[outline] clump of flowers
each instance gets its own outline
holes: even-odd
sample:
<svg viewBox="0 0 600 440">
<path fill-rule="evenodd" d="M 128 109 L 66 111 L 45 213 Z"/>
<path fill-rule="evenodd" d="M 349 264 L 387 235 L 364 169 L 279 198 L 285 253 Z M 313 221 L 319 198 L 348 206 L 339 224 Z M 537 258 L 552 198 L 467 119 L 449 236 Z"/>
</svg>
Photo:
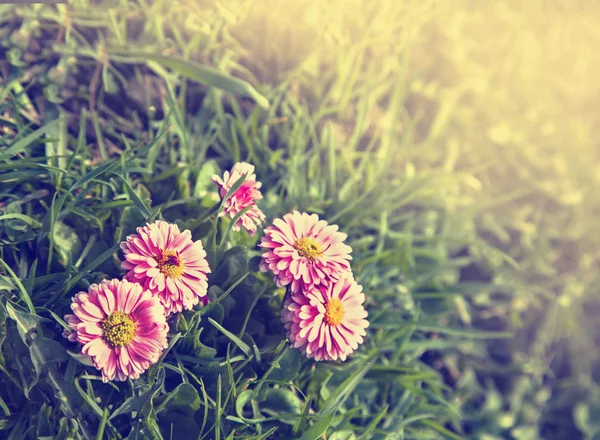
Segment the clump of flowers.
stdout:
<svg viewBox="0 0 600 440">
<path fill-rule="evenodd" d="M 247 231 L 250 236 L 254 236 L 258 227 L 264 223 L 265 219 L 265 214 L 256 206 L 256 201 L 262 199 L 262 195 L 260 191 L 261 183 L 256 180 L 255 170 L 254 166 L 245 162 L 239 162 L 234 165 L 230 172 L 226 170 L 222 178 L 215 174 L 211 178 L 219 187 L 219 193 L 222 200 L 226 195 L 236 182 L 244 175 L 246 175 L 245 179 L 242 184 L 224 203 L 223 210 L 219 215 L 221 216 L 228 215 L 232 220 L 239 213 L 248 207 L 248 209 L 233 225 L 232 230 L 237 231 L 243 228 Z"/>
<path fill-rule="evenodd" d="M 153 364 L 157 362 L 167 344 L 168 327 L 162 306 L 158 298 L 138 284 L 123 280 L 114 279 L 104 281 L 99 284 L 92 284 L 87 292 L 81 292 L 73 297 L 71 307 L 73 314 L 66 315 L 65 319 L 71 329 L 65 333 L 69 340 L 82 344 L 82 353 L 89 356 L 97 369 L 101 370 L 103 381 L 115 380 L 123 381 L 130 377 L 136 379 Z"/>
<path fill-rule="evenodd" d="M 207 304 L 208 276 L 211 272 L 201 240 L 193 241 L 189 230 L 180 231 L 177 225 L 159 220 L 137 229 L 135 234 L 131 234 L 120 244 L 125 259 L 120 266 L 127 271 L 123 280 L 114 279 L 90 286 L 88 292 L 81 292 L 73 297 L 71 306 L 73 313 L 64 316 L 69 328 L 64 334 L 69 340 L 82 344 L 82 353 L 88 356 L 101 372 L 104 381 L 137 378 L 153 364 L 157 362 L 167 343 L 168 324 L 166 320 L 169 315 L 191 309 L 199 303 Z M 243 227 L 252 237 L 265 220 L 265 215 L 256 205 L 256 201 L 262 199 L 261 183 L 256 181 L 253 165 L 243 162 L 235 165 L 231 171 L 226 171 L 222 179 L 215 175 L 212 179 L 220 187 L 220 195 L 222 200 L 237 181 L 244 175 L 244 182 L 223 204 L 223 210 L 218 216 L 229 215 L 232 219 L 242 212 L 231 229 L 238 231 Z"/>
<path fill-rule="evenodd" d="M 362 289 L 350 275 L 335 282 L 331 282 L 327 287 L 321 286 L 296 294 L 292 293 L 286 297 L 282 310 L 282 320 L 287 331 L 288 337 L 294 347 L 303 350 L 307 357 L 320 361 L 346 360 L 347 356 L 357 349 L 366 334 L 365 330 L 368 326 L 367 313 L 363 306 L 365 298 Z"/>
<path fill-rule="evenodd" d="M 344 243 L 347 235 L 338 231 L 338 225 L 330 225 L 324 220 L 320 220 L 316 214 L 301 213 L 296 211 L 283 216 L 283 219 L 275 219 L 272 226 L 266 228 L 260 246 L 267 250 L 262 256 L 260 270 L 264 272 L 271 270 L 274 274 L 274 280 L 279 287 L 290 285 L 292 293 L 297 293 L 309 291 L 316 286 L 326 286 L 351 272 L 350 262 L 352 249 Z"/>
<path fill-rule="evenodd" d="M 266 228 L 260 246 L 266 250 L 261 257 L 260 270 L 273 272 L 274 280 L 279 287 L 290 286 L 282 307 L 281 318 L 287 331 L 288 338 L 294 347 L 303 351 L 307 357 L 320 361 L 344 361 L 363 341 L 368 326 L 367 313 L 363 305 L 365 298 L 360 285 L 354 280 L 349 260 L 352 249 L 344 243 L 347 235 L 338 231 L 338 225 L 330 225 L 315 214 L 311 215 L 295 211 L 273 221 L 273 225 Z"/>
<path fill-rule="evenodd" d="M 121 245 L 125 258 L 121 266 L 128 271 L 125 278 L 142 285 L 144 290 L 148 290 L 159 298 L 164 308 L 166 314 L 176 313 L 191 309 L 206 296 L 208 287 L 207 274 L 211 272 L 206 258 L 206 253 L 200 240 L 194 242 L 191 237 L 191 233 L 188 229 L 180 233 L 179 226 L 159 220 L 151 224 L 138 228 L 136 234 L 129 235 Z"/>
</svg>

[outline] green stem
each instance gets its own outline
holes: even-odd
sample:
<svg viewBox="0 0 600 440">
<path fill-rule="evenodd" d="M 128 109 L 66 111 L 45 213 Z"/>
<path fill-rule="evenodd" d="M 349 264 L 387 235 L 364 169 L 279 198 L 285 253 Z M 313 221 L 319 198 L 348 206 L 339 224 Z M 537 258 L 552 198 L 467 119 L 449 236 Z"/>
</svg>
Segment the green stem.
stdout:
<svg viewBox="0 0 600 440">
<path fill-rule="evenodd" d="M 103 413 L 98 430 L 96 437 L 96 440 L 102 440 L 104 435 L 104 431 L 106 426 L 109 414 L 108 408 L 104 408 Z"/>
</svg>

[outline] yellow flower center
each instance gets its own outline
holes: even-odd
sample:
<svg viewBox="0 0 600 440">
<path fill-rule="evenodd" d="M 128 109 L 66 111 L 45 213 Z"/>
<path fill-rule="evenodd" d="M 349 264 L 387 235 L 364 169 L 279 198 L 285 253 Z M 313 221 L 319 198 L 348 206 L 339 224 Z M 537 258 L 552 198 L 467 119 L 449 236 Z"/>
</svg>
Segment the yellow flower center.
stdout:
<svg viewBox="0 0 600 440">
<path fill-rule="evenodd" d="M 322 249 L 319 243 L 313 239 L 304 237 L 296 241 L 294 246 L 297 250 L 300 255 L 301 256 L 310 260 L 314 260 L 322 253 Z"/>
<path fill-rule="evenodd" d="M 156 259 L 158 264 L 158 268 L 166 277 L 176 278 L 182 275 L 184 271 L 184 265 L 177 254 L 173 251 L 163 251 Z"/>
<path fill-rule="evenodd" d="M 136 323 L 127 315 L 118 311 L 115 311 L 108 317 L 103 320 L 102 323 L 103 337 L 111 347 L 119 346 L 120 347 L 129 345 L 135 336 L 137 327 Z"/>
<path fill-rule="evenodd" d="M 327 302 L 326 306 L 325 319 L 324 317 L 326 323 L 333 326 L 339 325 L 342 321 L 344 316 L 344 308 L 341 300 L 337 298 L 333 298 Z"/>
</svg>

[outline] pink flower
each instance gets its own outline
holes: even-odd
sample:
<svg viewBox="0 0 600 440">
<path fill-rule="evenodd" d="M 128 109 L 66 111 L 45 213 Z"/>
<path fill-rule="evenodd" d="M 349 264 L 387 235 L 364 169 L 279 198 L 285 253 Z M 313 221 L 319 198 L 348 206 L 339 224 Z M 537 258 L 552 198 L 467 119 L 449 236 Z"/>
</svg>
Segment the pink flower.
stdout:
<svg viewBox="0 0 600 440">
<path fill-rule="evenodd" d="M 338 225 L 328 225 L 326 221 L 320 220 L 316 214 L 311 215 L 296 211 L 286 214 L 282 219 L 275 219 L 272 226 L 267 227 L 260 246 L 268 250 L 262 256 L 260 267 L 261 272 L 272 271 L 278 288 L 291 284 L 292 293 L 311 290 L 314 286 L 327 285 L 331 281 L 336 281 L 342 276 L 352 272 L 349 264 L 351 247 L 343 243 L 347 235 L 338 231 Z"/>
<path fill-rule="evenodd" d="M 102 371 L 103 381 L 116 380 L 123 381 L 130 377 L 136 379 L 151 365 L 156 363 L 167 344 L 168 327 L 160 301 L 148 291 L 143 289 L 141 285 L 124 280 L 115 279 L 91 285 L 87 293 L 81 292 L 74 296 L 71 308 L 74 313 L 66 315 L 65 319 L 72 330 L 64 332 L 69 340 L 83 345 L 82 353 L 91 357 L 96 368 Z"/>
<path fill-rule="evenodd" d="M 296 294 L 291 293 L 285 298 L 281 314 L 282 319 L 293 347 L 303 350 L 308 358 L 313 358 L 317 361 L 330 360 L 344 360 L 363 342 L 363 338 L 366 334 L 365 330 L 369 324 L 366 318 L 368 314 L 362 305 L 365 299 L 362 289 L 351 276 L 346 276 L 338 281 L 330 283 L 328 287 L 317 287 L 307 292 Z"/>
<path fill-rule="evenodd" d="M 235 231 L 239 231 L 242 226 L 250 236 L 254 236 L 257 230 L 257 226 L 261 226 L 266 219 L 264 213 L 256 206 L 255 201 L 262 199 L 262 195 L 260 191 L 261 183 L 256 181 L 255 168 L 254 166 L 245 162 L 239 162 L 234 165 L 230 172 L 226 170 L 222 179 L 217 175 L 213 175 L 212 179 L 219 187 L 220 198 L 223 199 L 234 184 L 245 174 L 247 174 L 245 179 L 240 187 L 224 204 L 224 209 L 218 216 L 228 215 L 232 219 L 241 211 L 248 207 L 251 207 L 236 222 L 232 228 Z"/>
<path fill-rule="evenodd" d="M 181 233 L 178 226 L 160 220 L 137 229 L 137 234 L 129 235 L 121 245 L 126 261 L 122 262 L 121 267 L 129 271 L 126 275 L 126 279 L 140 283 L 145 290 L 150 290 L 153 294 L 158 296 L 165 310 L 165 315 L 192 309 L 202 298 L 206 296 L 208 287 L 207 276 L 210 270 L 202 244 L 200 240 L 193 243 L 189 229 Z"/>
</svg>

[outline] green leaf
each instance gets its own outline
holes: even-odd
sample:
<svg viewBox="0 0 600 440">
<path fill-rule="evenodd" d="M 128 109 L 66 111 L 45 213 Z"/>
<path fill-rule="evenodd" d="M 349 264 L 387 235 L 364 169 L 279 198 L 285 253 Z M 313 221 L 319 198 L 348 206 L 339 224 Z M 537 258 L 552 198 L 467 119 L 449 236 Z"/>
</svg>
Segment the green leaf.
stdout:
<svg viewBox="0 0 600 440">
<path fill-rule="evenodd" d="M 221 72 L 213 68 L 189 61 L 157 55 L 147 54 L 139 54 L 139 56 L 147 60 L 153 61 L 171 69 L 190 79 L 231 93 L 249 97 L 253 99 L 258 105 L 265 109 L 269 109 L 269 104 L 268 100 L 254 89 L 249 83 Z"/>
<path fill-rule="evenodd" d="M 50 416 L 52 408 L 45 403 L 44 403 L 40 409 L 38 416 L 38 420 L 37 430 L 36 434 L 38 439 L 41 437 L 48 437 L 53 438 L 54 430 L 50 422 Z"/>
<path fill-rule="evenodd" d="M 382 419 L 382 418 L 386 416 L 388 411 L 389 405 L 385 405 L 376 417 L 374 417 L 370 424 L 367 427 L 363 433 L 361 437 L 361 440 L 370 438 L 369 436 L 376 428 L 378 424 Z"/>
<path fill-rule="evenodd" d="M 21 298 L 25 303 L 27 305 L 28 309 L 31 313 L 35 314 L 35 308 L 27 291 L 25 287 L 21 281 L 10 267 L 4 260 L 0 258 L 0 263 L 13 280 L 20 293 Z"/>
<path fill-rule="evenodd" d="M 272 370 L 269 376 L 269 380 L 272 380 L 284 382 L 288 382 L 294 380 L 298 376 L 302 363 L 302 359 L 298 350 L 287 350 L 278 362 L 279 367 Z"/>
<path fill-rule="evenodd" d="M 0 292 L 3 291 L 8 291 L 8 292 L 12 291 L 16 289 L 16 287 L 13 282 L 9 278 L 4 276 L 0 276 Z"/>
<path fill-rule="evenodd" d="M 219 245 L 219 249 L 220 251 L 225 244 L 226 244 L 226 240 L 230 232 L 235 225 L 238 220 L 244 215 L 252 208 L 253 208 L 253 205 L 250 205 L 238 212 L 236 214 L 229 222 L 226 229 L 221 238 L 221 240 Z"/>
<path fill-rule="evenodd" d="M 202 359 L 211 359 L 215 357 L 217 353 L 215 348 L 204 345 L 200 340 L 200 336 L 202 329 L 190 333 L 184 337 L 182 342 L 180 345 L 178 350 L 180 354 L 191 353 L 196 357 Z"/>
<path fill-rule="evenodd" d="M 61 222 L 58 221 L 54 223 L 54 229 L 52 235 L 52 239 L 59 256 L 59 261 L 62 266 L 66 267 L 74 263 L 77 259 L 82 250 L 82 244 L 78 236 L 72 228 Z"/>
<path fill-rule="evenodd" d="M 320 412 L 321 414 L 325 415 L 336 412 L 353 391 L 365 375 L 369 370 L 373 362 L 372 361 L 364 364 L 341 384 L 338 387 L 328 398 Z"/>
<path fill-rule="evenodd" d="M 225 204 L 236 192 L 243 184 L 247 178 L 247 174 L 243 174 L 231 187 L 223 198 L 220 204 L 219 208 L 219 212 L 221 212 Z"/>
<path fill-rule="evenodd" d="M 260 405 L 261 411 L 263 411 L 270 415 L 274 416 L 281 413 L 280 420 L 285 423 L 292 425 L 296 423 L 297 417 L 285 417 L 285 413 L 295 415 L 300 415 L 302 408 L 302 403 L 298 396 L 292 390 L 281 388 L 271 388 L 266 395 L 265 399 Z"/>
<path fill-rule="evenodd" d="M 235 335 L 227 330 L 211 318 L 208 318 L 209 322 L 222 333 L 228 338 L 237 346 L 249 357 L 250 351 L 250 347 Z"/>
<path fill-rule="evenodd" d="M 80 363 L 85 366 L 93 367 L 94 365 L 93 361 L 91 357 L 87 355 L 79 353 L 74 353 L 70 351 L 66 351 L 68 355 L 76 360 Z"/>
<path fill-rule="evenodd" d="M 328 439 L 329 440 L 354 440 L 357 438 L 353 431 L 348 430 L 344 430 L 342 431 L 337 431 L 332 434 Z"/>
<path fill-rule="evenodd" d="M 192 413 L 196 411 L 200 408 L 201 402 L 197 390 L 192 385 L 185 383 L 179 385 L 176 389 L 169 393 L 165 399 L 160 405 L 156 412 L 158 414 L 172 410 L 177 410 L 183 413 Z"/>
<path fill-rule="evenodd" d="M 119 221 L 119 225 L 123 231 L 123 236 L 127 236 L 134 233 L 137 227 L 141 224 L 145 224 L 148 220 L 144 215 L 144 211 L 140 211 L 140 208 L 136 205 L 134 206 L 129 206 L 123 209 L 123 212 Z M 152 205 L 151 195 L 147 188 L 143 184 L 138 184 L 134 191 L 135 196 L 139 199 L 141 204 L 145 207 Z M 133 201 L 133 197 L 130 193 L 130 197 Z"/>
<path fill-rule="evenodd" d="M 335 417 L 335 413 L 331 413 L 322 417 L 307 430 L 303 433 L 299 440 L 317 440 L 321 438 L 326 432 Z"/>
<path fill-rule="evenodd" d="M 109 161 L 97 167 L 92 170 L 87 174 L 76 182 L 69 190 L 69 193 L 83 186 L 90 181 L 98 177 L 116 166 L 117 162 L 115 161 Z"/>
<path fill-rule="evenodd" d="M 255 396 L 253 390 L 248 389 L 240 393 L 236 401 L 235 407 L 236 413 L 241 419 L 245 419 L 244 414 L 244 410 L 245 406 L 249 404 Z"/>
<path fill-rule="evenodd" d="M 54 438 L 54 440 L 70 440 L 75 438 L 75 431 L 74 427 L 69 425 L 69 419 L 65 417 L 61 417 L 59 424 L 59 429 L 57 434 Z"/>
<path fill-rule="evenodd" d="M 163 386 L 165 377 L 165 370 L 161 368 L 156 378 L 154 383 L 151 387 L 145 386 L 142 390 L 139 395 L 135 395 L 127 399 L 120 407 L 115 410 L 109 418 L 110 421 L 117 416 L 127 414 L 135 411 L 139 413 L 141 411 L 148 405 L 152 406 L 152 401 L 156 394 Z"/>
<path fill-rule="evenodd" d="M 20 220 L 32 226 L 37 228 L 41 227 L 41 223 L 35 219 L 31 217 L 21 214 L 16 213 L 1 215 L 0 220 L 8 220 L 13 219 Z"/>
<path fill-rule="evenodd" d="M 52 363 L 66 361 L 69 357 L 64 347 L 58 342 L 51 339 L 40 337 L 36 337 L 31 343 L 30 348 L 31 358 L 35 369 L 38 375 L 42 374 L 43 369 Z"/>
<path fill-rule="evenodd" d="M 28 135 L 18 140 L 13 144 L 5 150 L 0 153 L 0 160 L 4 160 L 9 158 L 15 154 L 19 153 L 23 151 L 28 147 L 35 141 L 50 131 L 54 130 L 59 124 L 59 119 L 52 121 L 40 128 L 34 131 Z"/>
<path fill-rule="evenodd" d="M 193 194 L 194 197 L 203 197 L 210 188 L 215 185 L 211 179 L 213 175 L 220 175 L 220 168 L 215 160 L 211 159 L 203 163 L 197 176 Z"/>
<path fill-rule="evenodd" d="M 149 209 L 144 202 L 137 193 L 123 176 L 119 175 L 118 177 L 121 179 L 129 196 L 145 220 L 148 220 L 151 215 L 151 213 Z M 147 190 L 146 191 L 147 199 L 149 201 L 149 194 Z"/>
<path fill-rule="evenodd" d="M 301 440 L 317 440 L 320 436 L 324 434 L 331 424 L 337 411 L 360 382 L 372 365 L 372 361 L 364 364 L 341 384 L 338 387 L 329 397 L 319 412 L 320 416 L 313 426 L 302 435 Z"/>
<path fill-rule="evenodd" d="M 158 417 L 158 425 L 162 428 L 161 431 L 163 438 L 172 439 L 195 439 L 199 438 L 201 432 L 200 428 L 193 418 L 177 412 L 172 411 Z"/>
<path fill-rule="evenodd" d="M 427 331 L 450 335 L 451 336 L 479 339 L 502 339 L 514 337 L 513 332 L 490 332 L 449 327 L 447 326 L 441 326 L 416 323 L 416 329 L 423 331 Z"/>
<path fill-rule="evenodd" d="M 13 307 L 9 302 L 6 306 L 9 318 L 16 322 L 18 331 L 24 343 L 28 344 L 28 340 L 32 331 L 42 322 L 48 322 L 49 320 L 30 313 L 22 312 L 15 309 Z"/>
</svg>

